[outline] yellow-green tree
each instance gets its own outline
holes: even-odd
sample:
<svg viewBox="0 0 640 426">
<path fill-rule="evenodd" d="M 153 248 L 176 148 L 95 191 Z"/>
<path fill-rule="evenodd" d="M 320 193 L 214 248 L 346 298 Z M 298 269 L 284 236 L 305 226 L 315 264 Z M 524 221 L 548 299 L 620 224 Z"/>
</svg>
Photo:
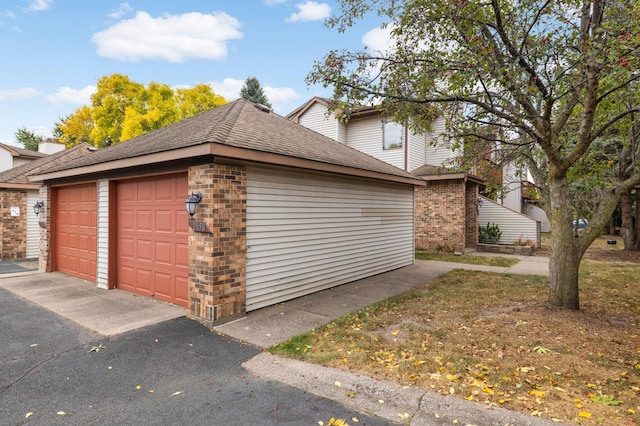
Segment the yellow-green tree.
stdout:
<svg viewBox="0 0 640 426">
<path fill-rule="evenodd" d="M 54 132 L 54 136 L 68 148 L 84 142 L 85 143 L 93 144 L 91 137 L 91 133 L 95 125 L 92 109 L 88 106 L 84 105 L 65 118 L 56 123 Z"/>
<path fill-rule="evenodd" d="M 126 76 L 118 74 L 114 74 L 110 76 L 102 77 L 97 84 L 97 90 L 91 97 L 95 125 L 91 134 L 91 138 L 95 145 L 99 147 L 103 147 L 118 143 L 122 140 L 122 132 L 127 110 L 135 107 L 136 104 L 142 101 L 145 90 L 144 85 L 132 81 Z"/>
<path fill-rule="evenodd" d="M 120 136 L 120 141 L 126 140 L 165 126 L 173 122 L 177 121 L 177 113 L 176 102 L 173 91 L 168 85 L 151 82 L 148 86 L 132 104 L 126 107 L 122 127 L 122 132 Z"/>
<path fill-rule="evenodd" d="M 152 82 L 145 86 L 131 80 L 125 75 L 113 74 L 101 78 L 97 84 L 97 89 L 91 98 L 91 106 L 82 106 L 68 116 L 56 123 L 54 132 L 55 136 L 69 147 L 84 142 L 89 143 L 100 148 L 121 142 L 159 128 L 209 109 L 226 104 L 226 100 L 212 91 L 211 87 L 205 84 L 200 84 L 193 87 L 174 90 L 166 84 Z"/>
<path fill-rule="evenodd" d="M 176 96 L 178 119 L 183 119 L 200 113 L 207 110 L 226 104 L 227 102 L 222 96 L 215 94 L 209 85 L 204 84 L 200 84 L 190 88 L 180 88 L 176 90 Z"/>
</svg>

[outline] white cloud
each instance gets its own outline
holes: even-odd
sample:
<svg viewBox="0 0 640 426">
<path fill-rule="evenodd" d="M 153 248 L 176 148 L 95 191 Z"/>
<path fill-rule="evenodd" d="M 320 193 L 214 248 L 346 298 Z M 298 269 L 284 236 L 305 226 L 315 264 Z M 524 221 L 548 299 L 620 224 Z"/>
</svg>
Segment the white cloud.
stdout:
<svg viewBox="0 0 640 426">
<path fill-rule="evenodd" d="M 218 60 L 224 59 L 227 54 L 227 44 L 229 40 L 242 38 L 243 34 L 239 31 L 240 23 L 237 19 L 222 12 L 216 12 L 212 14 L 204 14 L 195 12 L 178 15 L 167 15 L 153 19 L 147 12 L 138 12 L 134 18 L 122 21 L 94 35 L 91 40 L 98 45 L 98 55 L 124 61 L 159 60 L 177 63 L 182 63 L 191 59 Z"/>
<path fill-rule="evenodd" d="M 226 78 L 221 82 L 211 82 L 207 83 L 212 87 L 212 89 L 215 93 L 221 96 L 230 102 L 239 98 L 241 89 L 244 84 L 244 80 L 239 80 L 231 78 Z"/>
<path fill-rule="evenodd" d="M 296 8 L 300 11 L 297 13 L 293 13 L 290 17 L 286 19 L 286 22 L 292 22 L 313 21 L 322 20 L 329 17 L 331 12 L 331 7 L 325 3 L 318 3 L 314 1 L 306 1 L 308 2 L 296 4 Z"/>
<path fill-rule="evenodd" d="M 277 88 L 269 86 L 265 86 L 261 85 L 265 94 L 272 105 L 274 111 L 280 114 L 286 114 L 294 107 L 293 103 L 302 97 L 301 95 L 292 88 Z M 221 82 L 208 82 L 215 94 L 220 95 L 230 102 L 240 98 L 240 91 L 246 80 L 241 80 L 230 78 L 226 78 Z"/>
<path fill-rule="evenodd" d="M 264 0 L 264 3 L 268 6 L 273 6 L 278 4 L 282 4 L 286 2 L 286 0 Z"/>
<path fill-rule="evenodd" d="M 15 100 L 30 98 L 38 96 L 41 92 L 36 89 L 32 88 L 21 88 L 19 89 L 0 89 L 0 101 Z"/>
<path fill-rule="evenodd" d="M 266 96 L 272 105 L 274 111 L 282 115 L 286 114 L 292 110 L 298 104 L 293 105 L 294 102 L 301 98 L 301 95 L 292 88 L 274 88 L 266 85 L 263 89 Z"/>
<path fill-rule="evenodd" d="M 395 47 L 395 44 L 391 36 L 392 26 L 389 25 L 385 28 L 375 28 L 367 32 L 362 38 L 363 44 L 368 47 L 369 50 L 373 52 L 383 53 L 392 51 Z"/>
<path fill-rule="evenodd" d="M 46 99 L 53 104 L 69 104 L 90 105 L 91 101 L 90 97 L 96 90 L 96 86 L 92 85 L 89 85 L 81 89 L 76 89 L 66 86 L 59 88 L 54 94 L 46 96 Z"/>
<path fill-rule="evenodd" d="M 12 19 L 16 19 L 16 17 L 15 13 L 8 9 L 0 13 L 0 17 L 7 17 Z"/>
<path fill-rule="evenodd" d="M 126 15 L 131 11 L 133 10 L 131 6 L 130 6 L 128 2 L 124 2 L 119 5 L 118 9 L 108 15 L 110 18 L 115 19 L 120 19 Z"/>
<path fill-rule="evenodd" d="M 28 8 L 27 8 L 29 11 L 36 12 L 48 10 L 52 5 L 53 4 L 53 0 L 31 0 L 29 3 Z"/>
</svg>

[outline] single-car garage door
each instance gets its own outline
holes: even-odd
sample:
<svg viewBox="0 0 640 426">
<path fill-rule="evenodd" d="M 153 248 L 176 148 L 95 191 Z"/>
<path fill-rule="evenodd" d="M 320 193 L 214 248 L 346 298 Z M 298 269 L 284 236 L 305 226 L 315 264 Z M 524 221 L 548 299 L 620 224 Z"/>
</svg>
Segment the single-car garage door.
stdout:
<svg viewBox="0 0 640 426">
<path fill-rule="evenodd" d="M 122 181 L 117 183 L 117 284 L 118 288 L 153 297 L 183 306 L 187 306 L 188 296 L 188 216 L 185 209 L 184 201 L 188 194 L 188 179 L 185 173 Z"/>
<path fill-rule="evenodd" d="M 61 272 L 91 281 L 96 281 L 97 194 L 95 183 L 56 188 L 55 209 L 55 262 L 54 269 Z"/>
</svg>

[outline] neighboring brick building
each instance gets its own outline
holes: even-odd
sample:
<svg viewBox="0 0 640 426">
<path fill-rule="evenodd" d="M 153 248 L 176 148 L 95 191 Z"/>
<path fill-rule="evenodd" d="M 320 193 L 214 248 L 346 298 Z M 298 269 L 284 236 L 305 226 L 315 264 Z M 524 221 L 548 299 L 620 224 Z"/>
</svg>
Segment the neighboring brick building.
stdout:
<svg viewBox="0 0 640 426">
<path fill-rule="evenodd" d="M 70 149 L 58 152 L 51 155 L 41 155 L 32 161 L 23 164 L 0 173 L 0 259 L 12 259 L 35 258 L 39 255 L 39 229 L 38 219 L 33 210 L 33 206 L 38 199 L 38 193 L 39 183 L 30 183 L 27 176 L 42 170 L 85 155 L 93 151 L 93 147 L 83 144 Z"/>
</svg>

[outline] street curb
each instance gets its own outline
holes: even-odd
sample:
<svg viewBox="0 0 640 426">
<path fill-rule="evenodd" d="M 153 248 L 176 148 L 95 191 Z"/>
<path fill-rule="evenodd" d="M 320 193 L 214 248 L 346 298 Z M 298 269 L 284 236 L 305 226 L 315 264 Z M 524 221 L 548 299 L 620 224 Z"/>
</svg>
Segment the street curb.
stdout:
<svg viewBox="0 0 640 426">
<path fill-rule="evenodd" d="M 413 426 L 423 426 L 453 424 L 481 426 L 503 426 L 507 425 L 530 426 L 547 426 L 560 424 L 549 420 L 461 399 L 396 384 L 343 370 L 275 356 L 267 353 L 262 353 L 241 364 L 245 369 L 260 377 L 281 382 L 308 392 L 340 403 L 345 406 L 370 415 L 374 415 L 398 424 L 409 424 Z"/>
</svg>

